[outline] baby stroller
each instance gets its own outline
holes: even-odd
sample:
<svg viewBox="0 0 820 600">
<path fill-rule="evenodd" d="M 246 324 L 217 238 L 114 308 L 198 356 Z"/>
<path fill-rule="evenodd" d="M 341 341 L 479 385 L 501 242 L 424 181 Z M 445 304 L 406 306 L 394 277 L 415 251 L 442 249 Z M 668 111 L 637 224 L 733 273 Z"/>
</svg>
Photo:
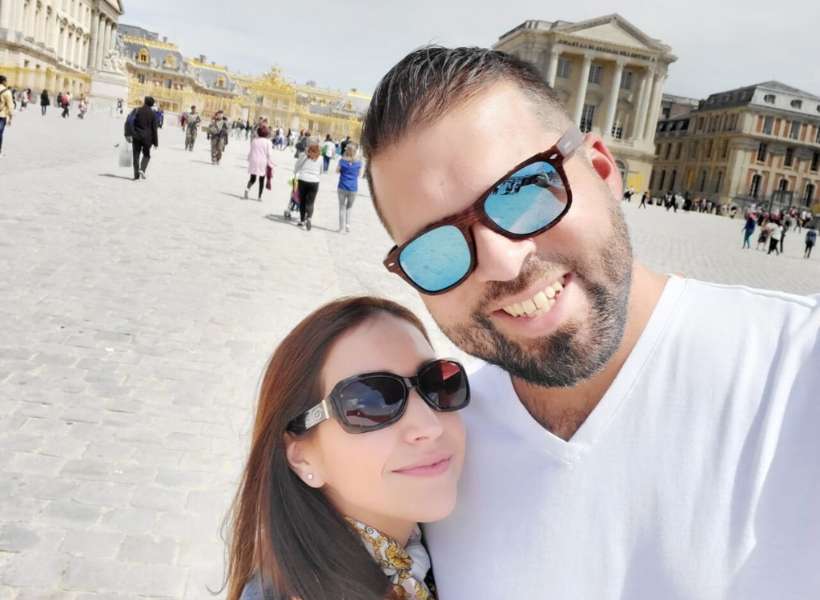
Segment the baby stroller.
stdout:
<svg viewBox="0 0 820 600">
<path fill-rule="evenodd" d="M 291 213 L 294 212 L 298 213 L 300 204 L 298 189 L 294 180 L 292 186 L 292 191 L 289 200 L 288 205 L 284 212 L 284 216 L 285 220 L 290 221 L 291 219 Z"/>
</svg>

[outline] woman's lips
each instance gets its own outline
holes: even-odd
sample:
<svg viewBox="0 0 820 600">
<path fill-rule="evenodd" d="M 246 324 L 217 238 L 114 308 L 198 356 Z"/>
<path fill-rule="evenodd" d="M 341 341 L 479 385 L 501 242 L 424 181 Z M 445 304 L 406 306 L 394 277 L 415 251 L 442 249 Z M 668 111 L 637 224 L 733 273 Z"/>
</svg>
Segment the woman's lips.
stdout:
<svg viewBox="0 0 820 600">
<path fill-rule="evenodd" d="M 393 471 L 395 473 L 403 475 L 422 477 L 439 475 L 448 470 L 453 456 L 449 456 L 432 462 L 419 465 L 407 467 Z"/>
</svg>

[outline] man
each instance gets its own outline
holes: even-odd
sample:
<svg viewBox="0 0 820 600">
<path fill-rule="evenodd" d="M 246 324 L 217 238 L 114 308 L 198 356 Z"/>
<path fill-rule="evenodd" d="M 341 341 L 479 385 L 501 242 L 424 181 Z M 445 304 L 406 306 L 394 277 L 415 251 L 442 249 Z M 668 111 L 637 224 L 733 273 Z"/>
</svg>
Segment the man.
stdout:
<svg viewBox="0 0 820 600">
<path fill-rule="evenodd" d="M 809 259 L 811 256 L 812 250 L 816 243 L 817 237 L 817 227 L 813 224 L 808 224 L 805 239 L 804 258 Z"/>
<path fill-rule="evenodd" d="M 345 137 L 345 139 L 341 141 L 340 146 L 340 153 L 343 157 L 346 148 L 347 146 L 351 141 L 351 139 L 349 135 Z"/>
<path fill-rule="evenodd" d="M 646 209 L 646 202 L 649 195 L 649 194 L 648 190 L 647 190 L 643 192 L 639 206 L 639 208 L 643 208 Z"/>
<path fill-rule="evenodd" d="M 468 430 L 468 454 L 455 513 L 425 530 L 441 600 L 526 598 L 668 600 L 814 598 L 820 588 L 820 440 L 819 299 L 712 284 L 654 273 L 634 259 L 620 203 L 622 184 L 615 159 L 597 134 L 582 135 L 536 68 L 506 54 L 475 48 L 425 48 L 409 54 L 384 77 L 372 99 L 362 135 L 374 205 L 397 246 L 384 263 L 414 286 L 441 329 L 460 349 L 488 361 L 472 376 L 473 403 L 463 414 Z M 421 433 L 435 455 L 436 434 Z"/>
<path fill-rule="evenodd" d="M 151 157 L 150 154 L 151 146 L 158 148 L 157 120 L 153 107 L 155 102 L 153 97 L 146 95 L 143 106 L 133 111 L 126 120 L 125 129 L 125 136 L 132 144 L 133 158 L 134 180 L 147 179 L 146 172 Z"/>
<path fill-rule="evenodd" d="M 213 119 L 208 128 L 208 135 L 210 140 L 212 164 L 219 165 L 225 148 L 228 142 L 229 130 L 222 111 L 217 111 Z"/>
<path fill-rule="evenodd" d="M 321 147 L 321 152 L 323 160 L 322 171 L 323 173 L 327 173 L 329 168 L 330 163 L 334 155 L 335 151 L 335 144 L 332 140 L 330 134 L 326 134 L 326 138 Z"/>
<path fill-rule="evenodd" d="M 186 128 L 185 149 L 189 151 L 193 151 L 196 140 L 201 119 L 200 115 L 196 111 L 196 106 L 192 105 L 190 112 L 186 117 L 185 130 Z"/>
<path fill-rule="evenodd" d="M 0 75 L 0 157 L 2 157 L 3 137 L 6 126 L 10 126 L 13 117 L 14 103 L 12 91 L 7 86 L 7 77 L 4 75 Z"/>
</svg>

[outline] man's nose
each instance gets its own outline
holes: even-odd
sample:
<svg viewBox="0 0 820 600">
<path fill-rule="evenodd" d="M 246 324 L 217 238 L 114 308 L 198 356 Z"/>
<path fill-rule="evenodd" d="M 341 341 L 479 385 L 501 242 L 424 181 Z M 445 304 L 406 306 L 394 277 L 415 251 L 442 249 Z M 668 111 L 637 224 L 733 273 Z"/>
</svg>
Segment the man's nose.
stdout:
<svg viewBox="0 0 820 600">
<path fill-rule="evenodd" d="M 520 274 L 522 266 L 529 255 L 535 252 L 535 244 L 533 238 L 514 240 L 492 230 L 481 223 L 477 223 L 471 229 L 474 238 L 477 264 L 473 275 L 483 282 L 500 281 L 509 281 L 515 279 Z"/>
</svg>

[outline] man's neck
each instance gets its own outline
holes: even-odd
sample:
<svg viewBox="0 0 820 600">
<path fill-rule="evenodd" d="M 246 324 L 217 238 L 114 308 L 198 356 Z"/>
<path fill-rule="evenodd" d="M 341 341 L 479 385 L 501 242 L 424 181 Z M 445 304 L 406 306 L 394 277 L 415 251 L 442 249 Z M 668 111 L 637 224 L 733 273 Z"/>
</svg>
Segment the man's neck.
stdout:
<svg viewBox="0 0 820 600">
<path fill-rule="evenodd" d="M 614 380 L 640 337 L 663 291 L 667 277 L 650 271 L 636 262 L 633 269 L 627 320 L 622 341 L 617 350 L 601 371 L 591 378 L 569 388 L 546 388 L 532 385 L 513 377 L 513 386 L 520 400 L 534 418 L 546 429 L 562 439 L 569 440 L 576 432 L 595 408 Z"/>
</svg>

